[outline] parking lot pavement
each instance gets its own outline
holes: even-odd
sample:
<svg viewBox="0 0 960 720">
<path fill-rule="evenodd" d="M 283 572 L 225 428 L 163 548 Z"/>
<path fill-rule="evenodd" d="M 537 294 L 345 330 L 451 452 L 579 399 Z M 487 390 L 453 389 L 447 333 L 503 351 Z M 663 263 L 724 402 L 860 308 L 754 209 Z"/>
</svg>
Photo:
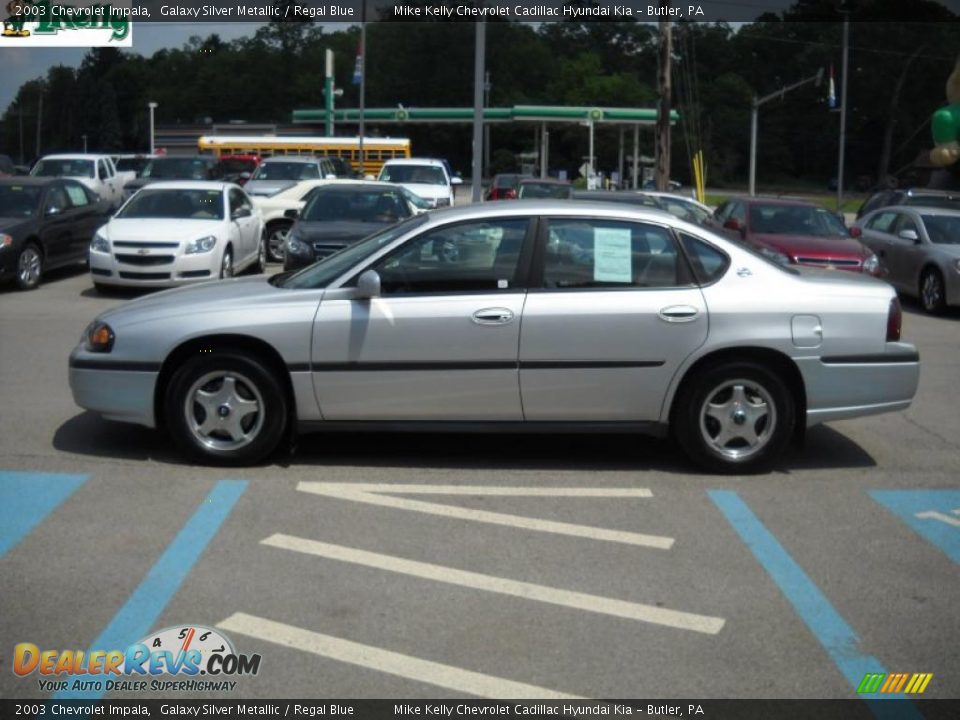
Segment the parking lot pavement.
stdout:
<svg viewBox="0 0 960 720">
<path fill-rule="evenodd" d="M 183 464 L 159 433 L 104 421 L 73 407 L 66 384 L 66 357 L 89 318 L 122 299 L 95 296 L 85 276 L 67 273 L 31 293 L 0 293 L 0 379 L 8 423 L 0 440 L 0 576 L 17 580 L 0 584 L 0 696 L 42 697 L 36 675 L 22 679 L 7 669 L 15 643 L 30 642 L 41 648 L 121 647 L 161 628 L 197 624 L 220 628 L 242 653 L 259 653 L 263 659 L 256 677 L 237 677 L 236 689 L 182 695 L 212 697 L 703 697 L 855 697 L 861 674 L 932 673 L 923 697 L 957 697 L 960 691 L 956 662 L 960 508 L 954 361 L 960 342 L 956 317 L 928 318 L 908 311 L 904 331 L 920 347 L 923 369 L 917 401 L 908 412 L 812 428 L 803 452 L 769 475 L 742 478 L 693 475 L 669 443 L 625 436 L 497 437 L 418 435 L 309 436 L 296 455 L 270 466 L 229 471 Z"/>
</svg>

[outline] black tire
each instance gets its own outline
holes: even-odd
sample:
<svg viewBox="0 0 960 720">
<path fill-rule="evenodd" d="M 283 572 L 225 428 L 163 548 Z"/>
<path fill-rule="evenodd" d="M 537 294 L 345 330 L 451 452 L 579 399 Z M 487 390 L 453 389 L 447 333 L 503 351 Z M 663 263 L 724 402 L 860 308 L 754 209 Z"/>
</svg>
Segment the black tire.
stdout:
<svg viewBox="0 0 960 720">
<path fill-rule="evenodd" d="M 284 249 L 287 234 L 292 226 L 292 223 L 287 223 L 277 222 L 270 225 L 266 228 L 266 237 L 268 261 L 276 263 L 283 263 L 285 254 Z"/>
<path fill-rule="evenodd" d="M 231 247 L 227 247 L 224 252 L 220 266 L 219 275 L 219 280 L 228 279 L 234 277 L 234 272 L 232 248 Z"/>
<path fill-rule="evenodd" d="M 174 373 L 165 391 L 164 417 L 167 428 L 178 446 L 193 459 L 205 464 L 237 466 L 259 463 L 275 451 L 285 435 L 288 417 L 288 400 L 283 385 L 274 372 L 256 356 L 239 351 L 216 351 L 193 356 Z"/>
<path fill-rule="evenodd" d="M 264 231 L 261 235 L 258 246 L 257 260 L 251 265 L 251 269 L 252 274 L 262 274 L 266 272 L 267 258 L 266 232 Z"/>
<path fill-rule="evenodd" d="M 937 268 L 928 268 L 922 273 L 919 286 L 919 295 L 922 306 L 925 312 L 935 315 L 942 314 L 946 308 L 946 290 L 943 276 Z"/>
<path fill-rule="evenodd" d="M 701 371 L 683 385 L 675 400 L 673 418 L 673 434 L 680 447 L 692 462 L 704 470 L 715 473 L 746 474 L 765 471 L 780 458 L 790 442 L 795 426 L 795 401 L 791 390 L 777 374 L 764 366 L 753 362 L 729 362 Z"/>
<path fill-rule="evenodd" d="M 41 248 L 34 242 L 27 242 L 22 247 L 17 257 L 15 278 L 16 286 L 21 290 L 31 290 L 37 288 L 41 281 L 43 270 L 43 254 Z"/>
</svg>

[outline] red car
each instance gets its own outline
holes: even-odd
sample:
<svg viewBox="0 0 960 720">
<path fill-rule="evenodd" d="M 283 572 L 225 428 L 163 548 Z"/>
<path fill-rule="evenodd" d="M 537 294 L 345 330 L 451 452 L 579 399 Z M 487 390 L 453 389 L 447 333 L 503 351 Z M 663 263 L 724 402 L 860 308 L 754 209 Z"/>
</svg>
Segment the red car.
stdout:
<svg viewBox="0 0 960 720">
<path fill-rule="evenodd" d="M 526 176 L 516 173 L 502 173 L 495 176 L 487 193 L 485 199 L 491 200 L 517 199 L 517 191 L 520 181 Z"/>
<path fill-rule="evenodd" d="M 237 154 L 239 155 L 221 155 L 217 164 L 217 177 L 230 182 L 234 182 L 242 186 L 248 181 L 261 162 L 261 157 L 257 155 Z"/>
<path fill-rule="evenodd" d="M 782 263 L 862 272 L 872 275 L 880 275 L 880 265 L 877 257 L 868 248 L 853 237 L 840 219 L 828 210 L 809 202 L 769 198 L 732 198 L 719 206 L 714 215 L 715 222 L 748 245 L 768 257 Z"/>
</svg>

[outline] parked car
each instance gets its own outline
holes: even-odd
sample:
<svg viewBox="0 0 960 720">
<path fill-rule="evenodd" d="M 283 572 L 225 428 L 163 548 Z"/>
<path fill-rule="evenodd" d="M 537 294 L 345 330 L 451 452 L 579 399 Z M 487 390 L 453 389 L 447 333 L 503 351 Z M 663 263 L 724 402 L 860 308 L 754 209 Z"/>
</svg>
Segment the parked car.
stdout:
<svg viewBox="0 0 960 720">
<path fill-rule="evenodd" d="M 943 312 L 948 305 L 960 305 L 960 208 L 952 210 L 940 208 L 917 206 L 891 206 L 872 211 L 856 222 L 855 227 L 862 232 L 861 240 L 879 257 L 885 279 L 901 292 L 919 298 L 925 311 L 934 314 Z"/>
<path fill-rule="evenodd" d="M 571 432 L 590 427 L 623 432 L 672 433 L 687 455 L 705 470 L 740 473 L 757 471 L 776 463 L 797 433 L 816 423 L 908 408 L 916 391 L 920 365 L 915 347 L 900 340 L 901 308 L 891 285 L 867 276 L 780 265 L 730 239 L 662 213 L 607 204 L 533 201 L 480 204 L 420 214 L 380 231 L 299 272 L 184 288 L 109 309 L 91 323 L 69 358 L 70 385 L 77 405 L 116 420 L 166 428 L 185 454 L 207 463 L 248 464 L 265 460 L 293 432 L 308 430 L 406 429 Z"/>
<path fill-rule="evenodd" d="M 642 183 L 642 189 L 645 191 L 649 190 L 654 191 L 658 190 L 655 178 L 651 178 Z M 668 189 L 673 192 L 681 190 L 683 186 L 681 182 L 672 180 L 668 180 Z"/>
<path fill-rule="evenodd" d="M 93 154 L 61 154 L 45 156 L 34 165 L 31 175 L 35 177 L 68 177 L 76 179 L 85 185 L 99 197 L 105 200 L 112 209 L 118 208 L 124 200 L 123 187 L 136 176 L 134 172 L 118 172 L 110 156 Z"/>
<path fill-rule="evenodd" d="M 118 172 L 134 172 L 134 178 L 139 178 L 144 170 L 151 160 L 161 156 L 153 154 L 123 154 L 111 156 Z"/>
<path fill-rule="evenodd" d="M 378 181 L 397 183 L 423 199 L 433 207 L 448 207 L 454 205 L 454 185 L 462 184 L 462 179 L 450 173 L 447 163 L 442 160 L 418 158 L 388 160 L 382 167 L 378 177 Z"/>
<path fill-rule="evenodd" d="M 841 221 L 830 211 L 808 202 L 778 198 L 732 198 L 718 207 L 713 219 L 733 236 L 770 258 L 783 264 L 794 264 L 852 271 L 876 275 L 881 271 L 877 256 L 852 236 Z"/>
<path fill-rule="evenodd" d="M 642 194 L 657 201 L 661 208 L 681 219 L 710 227 L 713 216 L 713 209 L 707 205 L 689 197 L 670 192 L 662 192 L 653 190 L 643 191 Z"/>
<path fill-rule="evenodd" d="M 144 287 L 167 287 L 229 277 L 248 268 L 261 272 L 265 266 L 266 255 L 261 216 L 243 190 L 234 184 L 208 181 L 156 182 L 135 194 L 109 222 L 96 233 L 89 247 L 89 262 L 92 281 L 99 291 L 115 286 Z"/>
<path fill-rule="evenodd" d="M 514 199 L 517 199 L 517 190 L 521 179 L 528 177 L 518 173 L 502 173 L 494 176 L 489 189 L 485 197 L 486 201 Z"/>
<path fill-rule="evenodd" d="M 254 205 L 261 210 L 265 226 L 268 260 L 272 262 L 283 262 L 286 237 L 296 218 L 295 213 L 299 213 L 317 188 L 328 185 L 370 181 L 318 179 L 300 182 L 272 196 L 256 196 L 252 198 Z M 415 212 L 423 212 L 432 208 L 427 202 L 401 186 L 390 184 L 390 186 L 396 188 L 414 208 Z"/>
<path fill-rule="evenodd" d="M 335 165 L 327 158 L 308 156 L 277 156 L 264 159 L 245 186 L 248 193 L 252 196 L 272 196 L 303 180 L 322 179 L 333 179 L 337 178 Z"/>
<path fill-rule="evenodd" d="M 517 195 L 518 199 L 570 199 L 573 195 L 573 187 L 568 181 L 555 179 L 524 178 L 518 183 Z"/>
<path fill-rule="evenodd" d="M 878 191 L 869 196 L 858 210 L 856 217 L 857 221 L 866 214 L 879 208 L 897 205 L 902 206 L 920 205 L 928 207 L 937 207 L 960 210 L 960 192 L 943 191 L 924 188 L 905 188 L 901 189 L 889 189 Z"/>
<path fill-rule="evenodd" d="M 287 234 L 284 255 L 284 266 L 286 270 L 298 269 L 336 252 L 353 243 L 417 213 L 417 209 L 407 198 L 408 191 L 398 185 L 377 182 L 347 181 L 320 186 L 310 193 L 302 212 L 297 213 L 295 222 Z"/>
<path fill-rule="evenodd" d="M 19 289 L 32 289 L 38 286 L 45 271 L 66 265 L 85 262 L 90 241 L 96 229 L 109 219 L 109 207 L 107 202 L 98 198 L 87 186 L 72 178 L 16 177 L 0 179 L 0 281 L 13 280 Z"/>
<path fill-rule="evenodd" d="M 254 154 L 243 154 L 239 155 L 221 155 L 216 166 L 216 177 L 226 182 L 232 182 L 244 187 L 262 162 L 261 156 Z"/>
<path fill-rule="evenodd" d="M 353 167 L 348 159 L 343 157 L 330 156 L 326 156 L 331 163 L 335 174 L 338 179 L 350 179 L 359 178 L 359 173 Z"/>
<path fill-rule="evenodd" d="M 126 183 L 124 190 L 125 199 L 129 199 L 133 194 L 142 188 L 160 181 L 186 180 L 191 181 L 214 181 L 220 179 L 216 158 L 211 156 L 196 155 L 194 156 L 164 156 L 151 159 L 143 169 L 139 177 Z"/>
</svg>

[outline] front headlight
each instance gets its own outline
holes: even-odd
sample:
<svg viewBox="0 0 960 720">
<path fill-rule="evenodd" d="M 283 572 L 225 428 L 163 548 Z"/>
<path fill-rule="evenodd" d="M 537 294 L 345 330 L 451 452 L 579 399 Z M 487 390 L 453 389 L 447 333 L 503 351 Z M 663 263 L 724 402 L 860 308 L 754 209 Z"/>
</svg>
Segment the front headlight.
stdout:
<svg viewBox="0 0 960 720">
<path fill-rule="evenodd" d="M 110 243 L 102 233 L 98 230 L 91 241 L 90 250 L 94 252 L 106 253 L 110 253 Z"/>
<path fill-rule="evenodd" d="M 877 275 L 880 270 L 880 265 L 878 257 L 874 254 L 871 254 L 863 263 L 862 268 L 864 272 L 873 275 Z"/>
<path fill-rule="evenodd" d="M 86 349 L 91 352 L 104 353 L 110 352 L 114 343 L 115 335 L 112 329 L 108 324 L 95 320 L 89 324 L 84 333 L 84 344 Z"/>
<path fill-rule="evenodd" d="M 789 265 L 791 261 L 789 257 L 783 253 L 764 247 L 759 248 L 761 254 L 777 263 L 784 265 Z"/>
<path fill-rule="evenodd" d="M 185 254 L 194 254 L 210 252 L 216 245 L 217 240 L 215 236 L 206 236 L 187 243 L 185 247 Z"/>
<path fill-rule="evenodd" d="M 308 245 L 301 240 L 299 236 L 291 232 L 286 239 L 286 251 L 294 255 L 308 255 L 310 249 Z"/>
</svg>

